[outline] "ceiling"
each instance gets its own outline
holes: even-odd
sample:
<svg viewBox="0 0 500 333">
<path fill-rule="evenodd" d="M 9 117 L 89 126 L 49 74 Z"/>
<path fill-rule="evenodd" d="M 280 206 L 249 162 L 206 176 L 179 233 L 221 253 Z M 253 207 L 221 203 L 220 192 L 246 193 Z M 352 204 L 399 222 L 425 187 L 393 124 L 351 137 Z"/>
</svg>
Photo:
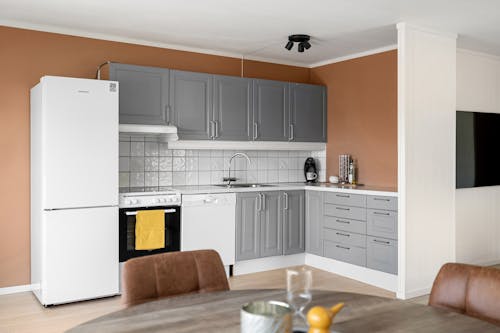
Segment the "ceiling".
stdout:
<svg viewBox="0 0 500 333">
<path fill-rule="evenodd" d="M 141 0 L 0 0 L 0 25 L 12 26 L 98 38 L 196 51 L 306 66 L 314 66 L 337 58 L 395 45 L 397 41 L 396 23 L 402 21 L 445 32 L 459 33 L 458 47 L 500 55 L 500 9 L 498 0 L 313 0 L 309 1 L 287 0 Z M 313 47 L 305 52 L 287 51 L 284 47 L 288 35 L 297 33 L 311 34 Z"/>
</svg>

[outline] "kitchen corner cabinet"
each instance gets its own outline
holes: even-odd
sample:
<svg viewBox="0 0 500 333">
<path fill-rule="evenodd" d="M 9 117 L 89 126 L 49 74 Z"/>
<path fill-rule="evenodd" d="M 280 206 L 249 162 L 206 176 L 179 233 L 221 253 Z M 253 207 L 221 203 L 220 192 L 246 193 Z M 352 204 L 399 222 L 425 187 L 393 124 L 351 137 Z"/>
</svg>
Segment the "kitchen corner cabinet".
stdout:
<svg viewBox="0 0 500 333">
<path fill-rule="evenodd" d="M 323 222 L 323 192 L 317 191 L 306 191 L 306 252 L 308 253 L 315 254 L 321 256 L 323 255 L 322 228 Z"/>
<path fill-rule="evenodd" d="M 253 82 L 253 134 L 252 139 L 258 141 L 288 141 L 289 121 L 289 84 L 285 82 L 266 80 L 255 79 Z"/>
<path fill-rule="evenodd" d="M 251 135 L 252 95 L 252 80 L 243 78 L 213 75 L 214 86 L 213 109 L 213 130 L 212 134 L 214 139 L 219 140 L 246 141 L 251 140 Z"/>
<path fill-rule="evenodd" d="M 283 252 L 283 228 L 282 219 L 281 196 L 279 191 L 267 191 L 260 194 L 262 199 L 261 210 L 261 246 L 260 257 L 264 257 L 281 255 Z"/>
<path fill-rule="evenodd" d="M 326 90 L 324 86 L 306 84 L 290 83 L 290 114 L 289 137 L 290 141 L 307 142 L 326 142 L 327 135 L 326 132 L 326 114 L 327 110 L 326 103 Z"/>
<path fill-rule="evenodd" d="M 305 191 L 285 191 L 282 196 L 283 204 L 283 254 L 287 255 L 305 252 Z"/>
<path fill-rule="evenodd" d="M 250 192 L 252 193 L 238 193 L 236 203 L 236 261 L 255 259 L 260 256 L 260 243 L 261 225 L 260 210 L 261 198 L 260 193 Z"/>
<path fill-rule="evenodd" d="M 160 68 L 130 65 L 115 63 L 111 63 L 109 69 L 109 79 L 120 82 L 119 107 L 119 122 L 123 124 L 134 124 L 161 125 L 167 122 L 167 116 L 169 85 L 169 70 Z"/>
<path fill-rule="evenodd" d="M 209 139 L 213 134 L 211 127 L 212 113 L 212 98 L 213 80 L 212 75 L 200 73 L 172 70 L 170 75 L 169 115 L 167 120 L 171 123 L 177 126 L 179 138 L 186 140 L 198 140 Z"/>
</svg>

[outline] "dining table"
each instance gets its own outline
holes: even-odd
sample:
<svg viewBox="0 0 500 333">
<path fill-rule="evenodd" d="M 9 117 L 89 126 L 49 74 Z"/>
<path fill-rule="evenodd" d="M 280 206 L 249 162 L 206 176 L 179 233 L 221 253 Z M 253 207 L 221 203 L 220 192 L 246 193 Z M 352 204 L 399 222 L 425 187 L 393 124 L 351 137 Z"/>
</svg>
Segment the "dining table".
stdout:
<svg viewBox="0 0 500 333">
<path fill-rule="evenodd" d="M 241 290 L 190 294 L 160 299 L 122 309 L 79 325 L 66 332 L 73 333 L 155 332 L 198 333 L 213 332 L 224 333 L 240 333 L 240 308 L 248 302 L 265 300 L 286 301 L 286 290 L 262 289 L 259 290 Z M 312 294 L 312 300 L 306 308 L 305 312 L 311 307 L 317 305 L 329 307 L 344 301 L 345 306 L 335 318 L 331 328 L 332 332 L 443 332 L 447 333 L 472 332 L 500 332 L 500 327 L 459 313 L 411 302 L 368 295 L 344 292 L 315 290 Z M 298 315 L 294 317 L 294 327 L 305 326 Z"/>
</svg>

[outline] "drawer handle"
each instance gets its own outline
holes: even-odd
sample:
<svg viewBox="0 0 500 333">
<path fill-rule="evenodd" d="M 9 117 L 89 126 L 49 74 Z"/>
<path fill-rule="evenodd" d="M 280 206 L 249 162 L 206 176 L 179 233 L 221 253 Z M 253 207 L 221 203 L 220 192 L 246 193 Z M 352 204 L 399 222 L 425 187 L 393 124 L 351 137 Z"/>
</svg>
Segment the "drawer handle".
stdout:
<svg viewBox="0 0 500 333">
<path fill-rule="evenodd" d="M 387 244 L 391 244 L 390 243 L 389 241 L 384 241 L 376 239 L 372 240 L 377 243 Z"/>
<path fill-rule="evenodd" d="M 348 195 L 336 194 L 337 197 L 348 198 L 350 198 L 350 195 Z"/>
<path fill-rule="evenodd" d="M 349 247 L 339 246 L 341 245 L 336 245 L 337 248 L 345 249 L 346 250 L 350 250 L 350 248 Z"/>
<path fill-rule="evenodd" d="M 389 202 L 390 200 L 391 199 L 383 198 L 379 198 L 375 197 L 377 198 L 373 198 L 373 200 L 380 201 L 385 201 Z"/>
<path fill-rule="evenodd" d="M 341 236 L 350 237 L 350 235 L 349 234 L 339 233 L 341 232 L 336 232 L 336 234 Z"/>
<path fill-rule="evenodd" d="M 391 213 L 387 213 L 379 212 L 375 211 L 374 213 L 373 211 L 373 214 L 380 215 L 389 216 L 390 214 Z"/>
<path fill-rule="evenodd" d="M 350 211 L 350 208 L 348 208 L 336 207 L 337 211 L 338 210 Z"/>
<path fill-rule="evenodd" d="M 350 221 L 345 221 L 337 219 L 336 222 L 347 224 L 350 224 Z"/>
</svg>

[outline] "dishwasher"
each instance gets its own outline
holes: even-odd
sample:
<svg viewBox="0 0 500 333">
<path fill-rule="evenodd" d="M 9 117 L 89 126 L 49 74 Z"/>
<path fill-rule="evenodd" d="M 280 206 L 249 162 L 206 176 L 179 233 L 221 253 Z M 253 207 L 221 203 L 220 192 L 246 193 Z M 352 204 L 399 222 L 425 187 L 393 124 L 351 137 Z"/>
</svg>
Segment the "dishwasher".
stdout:
<svg viewBox="0 0 500 333">
<path fill-rule="evenodd" d="M 232 274 L 232 266 L 235 262 L 235 219 L 236 197 L 235 193 L 222 193 L 220 194 L 208 194 L 182 195 L 181 224 L 181 251 L 185 251 L 205 249 L 213 249 L 217 251 L 221 258 L 228 276 Z"/>
</svg>

